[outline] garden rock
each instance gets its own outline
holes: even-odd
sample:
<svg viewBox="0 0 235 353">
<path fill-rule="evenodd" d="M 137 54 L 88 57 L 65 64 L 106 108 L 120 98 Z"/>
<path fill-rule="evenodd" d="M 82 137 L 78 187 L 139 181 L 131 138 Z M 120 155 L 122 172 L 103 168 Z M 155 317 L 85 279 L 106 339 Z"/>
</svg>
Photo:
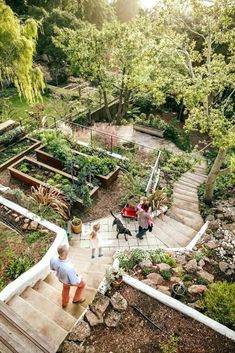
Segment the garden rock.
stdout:
<svg viewBox="0 0 235 353">
<path fill-rule="evenodd" d="M 88 310 L 85 315 L 86 318 L 88 322 L 92 327 L 97 325 L 103 323 L 103 317 L 99 318 L 90 310 Z"/>
<path fill-rule="evenodd" d="M 205 279 L 209 282 L 213 282 L 214 280 L 214 276 L 206 271 L 202 270 L 201 270 L 197 272 L 198 276 Z"/>
<path fill-rule="evenodd" d="M 164 282 L 163 278 L 160 274 L 154 273 L 150 273 L 147 277 L 153 284 L 158 285 L 162 284 Z"/>
<path fill-rule="evenodd" d="M 216 219 L 218 220 L 215 220 L 209 223 L 208 228 L 215 231 L 218 230 L 219 226 L 220 228 L 220 220 Z"/>
<path fill-rule="evenodd" d="M 111 297 L 110 301 L 114 309 L 118 311 L 125 311 L 127 308 L 127 304 L 128 306 L 126 299 L 118 292 L 117 292 Z"/>
<path fill-rule="evenodd" d="M 141 281 L 143 283 L 151 287 L 156 288 L 156 284 L 155 286 L 152 281 L 149 279 L 145 279 Z"/>
<path fill-rule="evenodd" d="M 205 221 L 209 221 L 210 222 L 215 220 L 215 219 L 214 215 L 208 215 L 205 220 Z"/>
<path fill-rule="evenodd" d="M 38 222 L 34 221 L 31 221 L 28 228 L 30 230 L 36 230 L 38 227 Z"/>
<path fill-rule="evenodd" d="M 140 262 L 139 266 L 143 269 L 144 268 L 150 268 L 154 265 L 153 264 L 151 260 L 145 260 L 141 262 Z"/>
<path fill-rule="evenodd" d="M 24 223 L 22 226 L 23 231 L 24 230 L 28 229 L 28 225 L 30 225 L 28 223 Z"/>
<path fill-rule="evenodd" d="M 181 274 L 182 272 L 182 268 L 180 267 L 175 267 L 177 268 L 172 268 L 171 271 L 173 275 L 173 276 L 177 276 Z"/>
<path fill-rule="evenodd" d="M 213 241 L 207 241 L 209 242 L 205 243 L 205 247 L 212 250 L 213 248 L 214 250 L 217 246 L 217 244 Z"/>
<path fill-rule="evenodd" d="M 105 323 L 107 327 L 116 327 L 118 324 L 121 318 L 121 313 L 116 311 L 112 309 L 107 315 L 105 318 Z"/>
<path fill-rule="evenodd" d="M 177 283 L 181 282 L 181 278 L 179 277 L 174 276 L 170 278 L 171 283 Z"/>
<path fill-rule="evenodd" d="M 220 261 L 219 264 L 218 264 L 221 271 L 222 272 L 224 272 L 225 273 L 229 267 L 229 264 L 223 261 Z"/>
<path fill-rule="evenodd" d="M 188 291 L 191 295 L 193 293 L 197 294 L 198 293 L 203 293 L 206 289 L 207 291 L 207 287 L 204 285 L 193 285 L 188 288 Z"/>
<path fill-rule="evenodd" d="M 205 266 L 205 262 L 202 258 L 198 263 L 198 267 L 199 265 L 202 269 L 203 266 Z"/>
<path fill-rule="evenodd" d="M 97 297 L 99 298 L 95 298 L 95 299 L 90 307 L 90 308 L 99 318 L 102 317 L 109 304 L 109 298 L 101 294 Z"/>
<path fill-rule="evenodd" d="M 78 345 L 74 342 L 65 341 L 62 346 L 62 351 L 60 352 L 65 353 L 83 353 L 84 351 L 84 347 L 82 347 Z"/>
<path fill-rule="evenodd" d="M 178 264 L 185 265 L 186 263 L 186 259 L 185 255 L 179 255 L 178 257 L 177 255 L 176 261 Z"/>
<path fill-rule="evenodd" d="M 167 296 L 171 296 L 171 294 L 168 286 L 158 286 L 157 289 L 164 294 L 169 295 Z"/>
<path fill-rule="evenodd" d="M 162 263 L 158 264 L 158 267 L 159 271 L 168 270 L 170 270 L 171 266 L 165 263 Z"/>
<path fill-rule="evenodd" d="M 91 346 L 90 347 L 86 347 L 85 352 L 86 353 L 96 353 L 96 351 L 95 347 Z"/>
<path fill-rule="evenodd" d="M 197 270 L 197 263 L 196 259 L 193 259 L 191 260 L 184 266 L 185 270 L 189 273 L 195 273 Z"/>
<path fill-rule="evenodd" d="M 85 340 L 86 338 L 90 336 L 91 332 L 91 330 L 89 324 L 84 321 L 80 321 L 72 330 L 69 334 L 68 336 L 68 340 L 81 342 Z"/>
</svg>

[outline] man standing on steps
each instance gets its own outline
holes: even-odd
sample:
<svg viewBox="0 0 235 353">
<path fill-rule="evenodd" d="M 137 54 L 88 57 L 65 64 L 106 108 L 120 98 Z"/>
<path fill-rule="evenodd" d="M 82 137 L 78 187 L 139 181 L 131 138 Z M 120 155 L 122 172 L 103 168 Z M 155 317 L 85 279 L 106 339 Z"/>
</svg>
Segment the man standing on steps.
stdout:
<svg viewBox="0 0 235 353">
<path fill-rule="evenodd" d="M 67 245 L 61 245 L 57 248 L 58 256 L 52 258 L 50 262 L 50 268 L 55 271 L 56 271 L 56 275 L 59 281 L 63 284 L 62 297 L 62 307 L 64 308 L 68 305 L 70 288 L 72 285 L 77 287 L 73 300 L 73 304 L 79 303 L 83 303 L 85 300 L 85 298 L 82 298 L 81 295 L 85 287 L 86 283 L 82 280 L 81 276 L 77 275 L 74 267 L 72 263 L 68 258 L 68 249 Z"/>
</svg>

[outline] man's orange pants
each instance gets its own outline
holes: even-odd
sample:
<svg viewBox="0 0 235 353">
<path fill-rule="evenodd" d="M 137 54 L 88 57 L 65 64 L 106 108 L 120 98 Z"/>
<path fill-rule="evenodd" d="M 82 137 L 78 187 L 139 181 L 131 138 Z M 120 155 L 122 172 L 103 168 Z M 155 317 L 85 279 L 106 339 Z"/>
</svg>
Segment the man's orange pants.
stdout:
<svg viewBox="0 0 235 353">
<path fill-rule="evenodd" d="M 75 285 L 63 284 L 62 297 L 62 305 L 65 306 L 68 304 L 69 300 L 70 287 Z M 81 282 L 75 287 L 77 287 L 76 291 L 74 295 L 73 302 L 77 302 L 81 299 L 81 295 L 86 285 L 86 284 L 82 279 Z"/>
</svg>

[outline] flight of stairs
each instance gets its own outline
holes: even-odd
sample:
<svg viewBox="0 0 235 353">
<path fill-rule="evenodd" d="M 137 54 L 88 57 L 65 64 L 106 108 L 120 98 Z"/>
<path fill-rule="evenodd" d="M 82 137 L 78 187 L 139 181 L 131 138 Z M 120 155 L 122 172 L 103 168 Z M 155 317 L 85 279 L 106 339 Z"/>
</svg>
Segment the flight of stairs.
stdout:
<svg viewBox="0 0 235 353">
<path fill-rule="evenodd" d="M 192 172 L 187 172 L 182 175 L 174 184 L 172 205 L 170 211 L 170 217 L 197 231 L 199 231 L 204 222 L 200 214 L 199 207 L 199 202 L 198 198 L 197 191 L 199 185 L 206 181 L 207 176 L 206 173 L 207 165 L 206 161 L 202 161 L 200 165 L 195 167 L 195 170 Z"/>
<path fill-rule="evenodd" d="M 105 274 L 106 269 L 112 264 L 112 253 L 104 250 L 104 256 L 99 258 L 91 259 L 91 253 L 90 249 L 83 249 L 79 247 L 80 240 L 71 240 L 69 257 L 80 275 L 81 274 L 87 285 L 82 296 L 86 298 L 85 302 L 81 304 L 73 304 L 72 299 L 76 287 L 72 287 L 70 291 L 70 304 L 63 310 L 61 306 L 61 298 L 62 284 L 59 282 L 54 273 L 50 273 L 45 279 L 38 282 L 32 288 L 28 287 L 19 295 L 14 296 L 11 300 L 7 302 L 8 307 L 18 316 L 30 324 L 31 328 L 36 332 L 38 336 L 50 343 L 50 353 L 56 352 L 59 346 L 76 322 L 81 316 L 87 307 L 93 300 L 100 284 Z M 34 353 L 33 349 L 30 353 Z"/>
</svg>

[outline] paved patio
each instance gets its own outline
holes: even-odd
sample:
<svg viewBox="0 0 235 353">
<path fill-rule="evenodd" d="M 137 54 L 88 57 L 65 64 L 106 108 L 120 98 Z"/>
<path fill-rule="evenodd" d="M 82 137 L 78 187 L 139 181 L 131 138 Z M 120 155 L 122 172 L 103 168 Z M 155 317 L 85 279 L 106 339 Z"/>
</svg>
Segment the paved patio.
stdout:
<svg viewBox="0 0 235 353">
<path fill-rule="evenodd" d="M 146 250 L 149 249 L 156 249 L 157 247 L 164 248 L 168 247 L 156 236 L 156 230 L 153 229 L 153 232 L 147 232 L 143 240 L 139 240 L 136 236 L 136 232 L 138 228 L 138 224 L 136 220 L 124 219 L 119 215 L 117 215 L 122 221 L 125 226 L 131 231 L 132 235 L 127 237 L 128 241 L 126 241 L 123 234 L 119 234 L 119 239 L 116 239 L 116 226 L 112 226 L 113 220 L 112 216 L 100 219 L 93 222 L 90 222 L 83 225 L 83 230 L 81 235 L 77 235 L 73 234 L 73 239 L 77 238 L 80 239 L 80 248 L 90 248 L 89 234 L 92 228 L 92 224 L 99 222 L 101 227 L 100 232 L 104 244 L 103 248 L 107 250 L 116 250 L 121 249 L 121 250 L 134 248 L 139 247 Z"/>
</svg>

